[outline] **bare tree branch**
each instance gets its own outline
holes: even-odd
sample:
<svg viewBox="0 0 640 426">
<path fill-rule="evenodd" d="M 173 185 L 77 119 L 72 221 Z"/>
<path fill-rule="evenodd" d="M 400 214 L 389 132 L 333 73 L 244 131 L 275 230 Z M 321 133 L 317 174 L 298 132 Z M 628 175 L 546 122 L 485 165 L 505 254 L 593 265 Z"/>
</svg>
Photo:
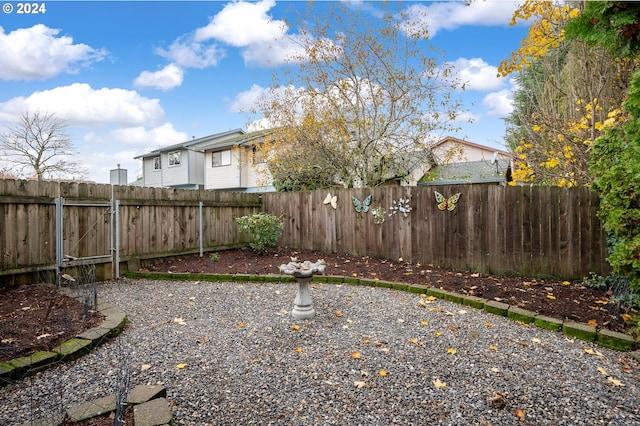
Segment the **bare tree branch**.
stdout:
<svg viewBox="0 0 640 426">
<path fill-rule="evenodd" d="M 67 125 L 65 121 L 56 117 L 54 113 L 32 112 L 26 111 L 21 114 L 19 122 L 0 133 L 0 151 L 9 162 L 8 168 L 23 177 L 34 177 L 40 180 L 47 178 L 70 178 L 77 179 L 86 177 L 88 171 L 79 163 L 67 159 L 76 154 L 73 144 L 65 132 Z"/>
</svg>

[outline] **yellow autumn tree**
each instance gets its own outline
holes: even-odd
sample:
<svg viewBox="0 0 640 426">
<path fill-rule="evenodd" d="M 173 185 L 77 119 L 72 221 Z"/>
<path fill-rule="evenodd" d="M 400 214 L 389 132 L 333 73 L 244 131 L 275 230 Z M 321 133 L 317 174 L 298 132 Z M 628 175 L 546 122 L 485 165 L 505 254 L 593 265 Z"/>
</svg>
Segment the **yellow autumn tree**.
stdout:
<svg viewBox="0 0 640 426">
<path fill-rule="evenodd" d="M 588 185 L 592 182 L 588 172 L 589 153 L 594 139 L 599 136 L 605 121 L 620 108 L 623 98 L 619 95 L 625 92 L 635 65 L 632 61 L 613 58 L 607 51 L 601 48 L 590 49 L 585 43 L 576 40 L 568 41 L 564 39 L 564 27 L 569 20 L 579 15 L 580 10 L 567 5 L 542 1 L 528 1 L 515 12 L 513 23 L 520 19 L 535 19 L 530 28 L 527 39 L 523 40 L 520 49 L 500 65 L 499 70 L 503 76 L 517 71 L 516 80 L 519 86 L 514 96 L 514 110 L 508 120 L 506 140 L 518 159 L 514 176 L 515 182 L 534 182 L 540 184 L 564 186 Z"/>
<path fill-rule="evenodd" d="M 378 3 L 367 7 L 336 2 L 323 5 L 324 14 L 312 8 L 298 20 L 300 35 L 291 41 L 299 46 L 298 54 L 290 58 L 290 66 L 277 70 L 270 92 L 260 100 L 254 112 L 279 131 L 273 143 L 262 147 L 268 151 L 268 166 L 277 186 L 284 181 L 292 183 L 282 186 L 283 190 L 320 187 L 336 182 L 345 187 L 375 187 L 391 179 L 406 177 L 412 163 L 421 155 L 428 155 L 427 147 L 444 133 L 453 130 L 453 124 L 461 103 L 452 97 L 459 85 L 451 67 L 446 65 L 441 54 L 429 46 L 427 30 L 417 24 L 407 25 L 399 4 L 392 2 Z"/>
</svg>

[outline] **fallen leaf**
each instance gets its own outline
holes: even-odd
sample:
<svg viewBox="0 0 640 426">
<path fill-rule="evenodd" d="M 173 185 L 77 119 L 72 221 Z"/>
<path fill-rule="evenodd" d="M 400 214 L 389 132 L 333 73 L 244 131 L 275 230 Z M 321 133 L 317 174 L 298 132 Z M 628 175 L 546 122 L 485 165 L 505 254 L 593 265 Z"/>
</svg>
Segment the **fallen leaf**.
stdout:
<svg viewBox="0 0 640 426">
<path fill-rule="evenodd" d="M 31 309 L 31 307 L 29 306 L 27 307 L 20 308 L 22 309 L 20 310 L 27 311 Z"/>
<path fill-rule="evenodd" d="M 335 313 L 336 318 L 337 317 L 341 317 L 343 316 L 343 312 L 341 310 L 337 310 Z"/>
<path fill-rule="evenodd" d="M 438 331 L 434 331 L 435 336 L 439 336 L 443 334 L 442 333 Z"/>
<path fill-rule="evenodd" d="M 459 310 L 458 313 L 459 314 L 463 315 L 467 313 L 467 311 L 465 310 Z"/>
<path fill-rule="evenodd" d="M 185 363 L 179 363 L 181 364 L 177 364 L 176 367 L 178 369 L 183 369 L 188 365 Z"/>
<path fill-rule="evenodd" d="M 42 339 L 48 337 L 52 336 L 50 335 L 52 334 L 46 333 L 41 335 L 40 335 L 35 338 L 38 340 Z"/>
<path fill-rule="evenodd" d="M 633 318 L 633 316 L 629 314 L 623 313 L 622 315 L 621 313 L 621 318 L 626 322 L 631 321 Z"/>
<path fill-rule="evenodd" d="M 500 369 L 495 367 L 494 367 L 489 370 L 495 373 L 501 372 L 500 371 Z"/>
<path fill-rule="evenodd" d="M 608 376 L 608 374 L 604 368 L 600 367 L 598 367 L 597 370 L 603 375 Z"/>
<path fill-rule="evenodd" d="M 432 295 L 428 296 L 427 295 L 426 299 L 428 302 L 432 302 L 437 300 L 437 297 L 436 297 Z"/>
<path fill-rule="evenodd" d="M 151 367 L 151 365 L 149 364 L 143 364 L 140 368 L 141 371 L 145 371 L 150 369 Z"/>
<path fill-rule="evenodd" d="M 176 317 L 173 319 L 173 323 L 174 322 L 181 325 L 186 325 L 186 323 L 182 318 Z"/>
<path fill-rule="evenodd" d="M 608 377 L 608 381 L 611 383 L 615 386 L 619 386 L 624 387 L 625 385 L 623 383 L 616 379 L 612 377 Z"/>
<path fill-rule="evenodd" d="M 363 342 L 365 344 L 369 344 L 370 342 L 370 340 L 368 339 L 364 339 Z"/>
<path fill-rule="evenodd" d="M 418 344 L 416 343 L 418 343 L 418 339 L 416 338 L 411 338 L 409 339 L 410 343 Z"/>
<path fill-rule="evenodd" d="M 246 327 L 244 323 L 239 323 L 236 325 L 240 328 L 244 328 Z"/>
<path fill-rule="evenodd" d="M 526 415 L 524 410 L 520 409 L 516 409 L 513 411 L 513 415 L 514 413 L 518 419 L 522 421 L 525 420 Z"/>
<path fill-rule="evenodd" d="M 594 319 L 592 319 L 588 321 L 588 325 L 593 326 L 591 327 L 596 327 L 597 325 L 597 321 Z"/>
<path fill-rule="evenodd" d="M 439 389 L 443 389 L 447 386 L 445 382 L 443 382 L 438 379 L 434 379 L 432 382 L 435 387 Z"/>
<path fill-rule="evenodd" d="M 295 324 L 291 326 L 291 329 L 294 330 L 299 330 L 300 328 L 300 326 Z"/>
<path fill-rule="evenodd" d="M 362 388 L 366 386 L 366 382 L 362 381 L 354 381 L 354 386 L 357 388 Z"/>
<path fill-rule="evenodd" d="M 297 347 L 293 350 L 298 353 L 302 353 L 302 351 L 303 351 L 301 347 Z"/>
<path fill-rule="evenodd" d="M 605 300 L 596 300 L 595 303 L 598 304 L 607 304 L 609 303 L 608 299 L 603 299 Z"/>
<path fill-rule="evenodd" d="M 491 322 L 485 322 L 484 325 L 488 327 L 492 327 L 493 326 Z"/>
<path fill-rule="evenodd" d="M 451 325 L 447 328 L 449 328 L 449 330 L 454 332 L 459 331 L 459 328 L 455 326 Z"/>
<path fill-rule="evenodd" d="M 557 298 L 555 296 L 551 294 L 547 294 L 547 296 L 545 296 L 549 299 L 554 300 Z"/>
<path fill-rule="evenodd" d="M 382 348 L 379 350 L 387 354 L 391 351 L 390 350 L 389 348 Z"/>
<path fill-rule="evenodd" d="M 359 359 L 361 358 L 361 354 L 359 352 L 355 351 L 351 353 L 351 358 L 354 359 Z"/>
<path fill-rule="evenodd" d="M 399 323 L 404 323 L 405 321 L 404 319 L 400 318 L 398 318 L 397 321 Z"/>
<path fill-rule="evenodd" d="M 424 320 L 421 320 L 420 324 L 425 326 L 429 324 L 428 321 Z"/>
<path fill-rule="evenodd" d="M 379 375 L 383 377 L 387 376 L 388 374 L 388 372 L 386 370 L 382 369 L 379 371 Z"/>
<path fill-rule="evenodd" d="M 488 349 L 492 350 L 497 351 L 497 346 L 493 345 L 492 345 L 488 347 L 490 348 Z"/>
<path fill-rule="evenodd" d="M 452 348 L 448 348 L 447 351 L 448 353 L 453 355 L 457 353 L 456 349 Z"/>
<path fill-rule="evenodd" d="M 534 343 L 541 343 L 541 340 L 538 338 L 533 338 L 530 340 Z"/>
</svg>

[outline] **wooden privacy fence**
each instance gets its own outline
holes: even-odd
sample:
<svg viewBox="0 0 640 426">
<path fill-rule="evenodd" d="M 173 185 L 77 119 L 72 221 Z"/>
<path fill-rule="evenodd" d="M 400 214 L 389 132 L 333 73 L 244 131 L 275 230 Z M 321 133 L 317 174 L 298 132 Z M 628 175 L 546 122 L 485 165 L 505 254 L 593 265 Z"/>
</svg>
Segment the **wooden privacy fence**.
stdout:
<svg viewBox="0 0 640 426">
<path fill-rule="evenodd" d="M 121 263 L 138 260 L 246 245 L 246 237 L 238 233 L 234 218 L 258 212 L 262 206 L 258 194 L 252 194 L 103 185 L 86 183 L 67 182 L 0 180 L 0 283 L 12 283 L 17 275 L 75 266 L 85 263 L 106 265 L 102 274 L 97 274 L 102 278 L 111 277 Z"/>
<path fill-rule="evenodd" d="M 323 203 L 328 191 L 296 193 L 271 193 L 263 195 L 264 211 L 284 217 L 285 229 L 280 245 L 329 252 L 350 253 L 358 255 L 389 258 L 494 274 L 513 274 L 535 277 L 543 276 L 577 280 L 591 273 L 608 274 L 606 235 L 597 217 L 598 196 L 587 188 L 573 188 L 477 185 L 453 185 L 448 186 L 404 187 L 329 191 L 337 197 L 336 208 Z M 448 198 L 457 192 L 461 194 L 454 210 L 439 210 L 435 195 L 436 191 Z M 351 196 L 362 202 L 370 195 L 372 200 L 367 213 L 355 211 Z M 385 221 L 376 225 L 372 212 L 378 206 L 386 210 Z M 407 200 L 411 211 L 405 215 L 392 209 L 403 199 Z"/>
</svg>

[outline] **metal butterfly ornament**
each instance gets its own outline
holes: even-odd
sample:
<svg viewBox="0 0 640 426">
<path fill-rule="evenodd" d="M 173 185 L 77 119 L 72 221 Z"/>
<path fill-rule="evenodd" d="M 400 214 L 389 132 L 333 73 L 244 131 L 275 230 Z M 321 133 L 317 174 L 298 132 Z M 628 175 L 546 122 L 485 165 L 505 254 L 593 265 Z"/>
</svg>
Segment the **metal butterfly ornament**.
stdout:
<svg viewBox="0 0 640 426">
<path fill-rule="evenodd" d="M 331 193 L 328 193 L 323 202 L 323 204 L 330 204 L 333 209 L 337 209 L 337 197 L 336 195 L 332 196 Z"/>
<path fill-rule="evenodd" d="M 456 207 L 462 193 L 457 193 L 452 195 L 451 197 L 447 198 L 443 195 L 437 191 L 433 191 L 435 192 L 435 198 L 438 204 L 438 209 L 442 210 L 442 211 L 446 210 L 453 211 Z"/>
<path fill-rule="evenodd" d="M 366 213 L 369 211 L 372 199 L 372 195 L 368 195 L 362 202 L 354 196 L 351 197 L 354 208 L 357 213 L 362 213 L 360 212 Z"/>
</svg>

